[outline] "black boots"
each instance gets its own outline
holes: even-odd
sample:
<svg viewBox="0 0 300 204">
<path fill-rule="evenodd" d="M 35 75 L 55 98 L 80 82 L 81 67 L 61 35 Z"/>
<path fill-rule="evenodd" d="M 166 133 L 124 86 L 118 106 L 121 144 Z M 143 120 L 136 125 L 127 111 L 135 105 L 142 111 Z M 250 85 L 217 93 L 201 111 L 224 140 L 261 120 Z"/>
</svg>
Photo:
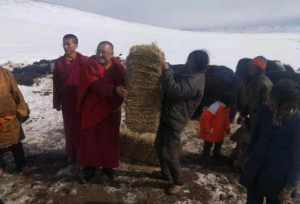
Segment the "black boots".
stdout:
<svg viewBox="0 0 300 204">
<path fill-rule="evenodd" d="M 218 143 L 213 143 L 215 144 L 205 141 L 202 153 L 200 157 L 200 162 L 203 163 L 203 162 L 205 163 L 210 159 L 212 147 L 214 146 L 212 158 L 216 160 L 218 160 L 224 158 L 224 157 L 221 152 L 222 149 L 223 141 Z"/>
<path fill-rule="evenodd" d="M 113 181 L 115 177 L 115 173 L 114 169 L 108 168 L 103 168 L 102 173 L 103 171 L 104 175 L 106 175 L 110 181 Z"/>
</svg>

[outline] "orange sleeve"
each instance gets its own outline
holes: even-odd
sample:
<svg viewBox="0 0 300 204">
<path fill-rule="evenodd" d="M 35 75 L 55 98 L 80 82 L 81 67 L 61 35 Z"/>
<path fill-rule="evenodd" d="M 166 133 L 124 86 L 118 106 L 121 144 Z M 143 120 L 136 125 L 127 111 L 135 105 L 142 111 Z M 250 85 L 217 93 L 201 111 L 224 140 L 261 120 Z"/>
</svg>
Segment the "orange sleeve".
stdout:
<svg viewBox="0 0 300 204">
<path fill-rule="evenodd" d="M 208 111 L 204 111 L 201 116 L 200 121 L 200 134 L 203 136 L 210 136 L 211 134 L 212 124 L 213 114 Z"/>
</svg>

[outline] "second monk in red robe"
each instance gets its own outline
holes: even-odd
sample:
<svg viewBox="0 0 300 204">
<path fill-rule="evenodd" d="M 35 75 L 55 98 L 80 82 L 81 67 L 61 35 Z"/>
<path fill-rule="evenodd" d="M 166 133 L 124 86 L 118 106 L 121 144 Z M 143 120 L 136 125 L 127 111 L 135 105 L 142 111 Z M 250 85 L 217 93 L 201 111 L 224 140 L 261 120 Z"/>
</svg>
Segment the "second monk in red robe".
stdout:
<svg viewBox="0 0 300 204">
<path fill-rule="evenodd" d="M 79 99 L 79 109 L 81 113 L 81 129 L 79 155 L 79 161 L 80 165 L 83 169 L 83 178 L 87 181 L 94 177 L 96 169 L 102 166 L 103 173 L 107 175 L 109 179 L 114 179 L 114 170 L 112 169 L 119 167 L 120 143 L 121 105 L 128 92 L 124 87 L 124 68 L 118 59 L 113 57 L 113 47 L 112 43 L 106 41 L 99 44 L 96 55 L 91 57 L 88 68 L 81 70 L 80 90 Z"/>
</svg>

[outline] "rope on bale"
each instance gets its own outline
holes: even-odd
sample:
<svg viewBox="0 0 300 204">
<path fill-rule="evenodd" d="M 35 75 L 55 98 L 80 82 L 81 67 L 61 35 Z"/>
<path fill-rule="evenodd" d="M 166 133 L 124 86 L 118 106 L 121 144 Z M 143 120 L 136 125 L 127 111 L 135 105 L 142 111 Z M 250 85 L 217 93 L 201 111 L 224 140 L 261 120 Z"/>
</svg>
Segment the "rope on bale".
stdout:
<svg viewBox="0 0 300 204">
<path fill-rule="evenodd" d="M 128 139 L 134 144 L 131 150 L 133 151 L 131 157 L 133 158 L 140 157 L 135 160 L 137 160 L 148 163 L 156 163 L 156 157 L 153 146 L 160 121 L 161 99 L 160 83 L 161 71 L 161 67 L 162 63 L 165 63 L 165 59 L 164 54 L 157 45 L 153 44 L 149 45 L 139 45 L 132 47 L 126 61 L 127 71 L 126 80 L 126 84 L 128 92 L 128 95 L 126 107 L 126 130 L 124 133 Z"/>
</svg>

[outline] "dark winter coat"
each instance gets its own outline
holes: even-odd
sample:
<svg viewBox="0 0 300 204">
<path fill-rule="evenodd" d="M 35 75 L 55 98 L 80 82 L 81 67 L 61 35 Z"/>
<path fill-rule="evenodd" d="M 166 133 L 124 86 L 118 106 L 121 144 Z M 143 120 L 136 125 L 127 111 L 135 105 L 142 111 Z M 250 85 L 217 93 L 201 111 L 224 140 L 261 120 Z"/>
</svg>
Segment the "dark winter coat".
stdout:
<svg viewBox="0 0 300 204">
<path fill-rule="evenodd" d="M 231 93 L 236 96 L 236 90 L 237 88 L 235 82 L 236 79 L 234 73 L 230 68 L 223 66 L 210 66 L 205 75 L 206 75 L 206 88 L 204 94 L 204 98 L 202 104 L 202 106 L 208 106 L 212 104 L 214 102 L 218 100 L 221 101 L 223 93 Z"/>
<path fill-rule="evenodd" d="M 236 76 L 240 78 L 241 80 L 246 81 L 248 77 L 250 62 L 251 64 L 252 59 L 248 58 L 244 58 L 240 59 L 236 68 L 236 73 L 235 71 Z"/>
<path fill-rule="evenodd" d="M 189 70 L 182 71 L 180 74 L 178 72 L 175 76 L 173 69 L 169 69 L 162 75 L 161 82 L 162 89 L 163 95 L 163 104 L 161 114 L 161 123 L 166 127 L 176 132 L 180 133 L 183 129 L 192 116 L 196 109 L 200 104 L 202 100 L 204 92 L 205 84 L 205 74 L 202 72 L 192 72 Z"/>
<path fill-rule="evenodd" d="M 272 89 L 273 85 L 273 84 L 267 76 L 263 74 L 261 74 L 254 77 L 250 80 L 248 82 L 243 88 L 243 93 L 239 95 L 241 97 L 239 101 L 240 101 L 242 108 L 241 113 L 244 115 L 251 114 L 249 115 L 254 114 L 256 113 L 258 108 L 267 102 L 270 96 L 270 93 Z"/>
<path fill-rule="evenodd" d="M 281 63 L 280 61 L 276 60 L 267 60 L 267 67 L 266 72 L 267 76 L 271 76 L 271 79 L 274 72 L 276 76 L 278 76 L 277 72 L 278 73 L 284 73 L 286 72 L 291 74 L 295 73 L 294 69 L 289 65 Z M 252 59 L 248 58 L 242 58 L 241 61 L 240 59 L 236 68 L 236 73 L 235 71 L 236 76 L 243 80 L 243 81 L 247 81 L 249 78 L 249 71 Z M 276 77 L 277 80 L 278 77 Z"/>
<path fill-rule="evenodd" d="M 235 76 L 234 72 L 230 68 L 223 66 L 210 65 L 205 73 L 205 87 L 203 99 L 201 105 L 197 109 L 193 117 L 197 119 L 199 118 L 202 112 L 203 107 L 211 105 L 214 102 L 219 100 L 222 101 L 222 96 L 225 94 L 231 94 L 233 98 L 232 99 L 233 102 L 237 102 L 237 96 L 238 96 L 242 81 L 237 77 Z M 172 69 L 176 75 L 180 75 L 185 69 L 185 65 L 172 65 Z M 237 105 L 236 103 L 231 105 Z"/>
<path fill-rule="evenodd" d="M 249 159 L 246 165 L 240 182 L 247 187 L 258 189 L 259 192 L 263 194 L 278 194 L 285 186 L 295 186 L 299 184 L 300 178 L 300 122 L 300 113 L 296 114 L 291 120 L 281 127 L 277 126 L 272 123 L 273 115 L 269 108 L 264 106 L 259 113 L 259 119 L 255 128 L 249 148 Z"/>
</svg>

